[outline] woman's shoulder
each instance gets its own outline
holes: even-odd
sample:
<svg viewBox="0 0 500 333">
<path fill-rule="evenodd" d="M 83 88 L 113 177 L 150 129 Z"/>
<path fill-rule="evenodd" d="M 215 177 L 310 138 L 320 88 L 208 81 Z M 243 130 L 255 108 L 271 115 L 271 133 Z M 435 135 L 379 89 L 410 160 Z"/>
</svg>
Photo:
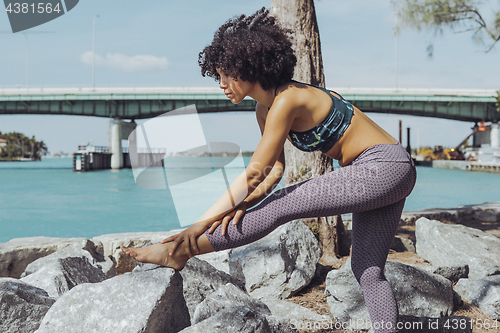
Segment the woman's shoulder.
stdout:
<svg viewBox="0 0 500 333">
<path fill-rule="evenodd" d="M 284 106 L 291 108 L 303 107 L 314 95 L 314 90 L 313 92 L 309 86 L 293 81 L 281 85 L 276 88 L 275 102 L 277 105 Z"/>
</svg>

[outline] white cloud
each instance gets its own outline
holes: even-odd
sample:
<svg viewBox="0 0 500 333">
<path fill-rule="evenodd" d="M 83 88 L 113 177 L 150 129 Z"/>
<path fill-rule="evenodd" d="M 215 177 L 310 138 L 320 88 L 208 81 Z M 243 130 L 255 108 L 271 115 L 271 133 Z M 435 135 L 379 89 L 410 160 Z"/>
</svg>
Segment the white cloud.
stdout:
<svg viewBox="0 0 500 333">
<path fill-rule="evenodd" d="M 120 53 L 115 53 L 113 54 L 109 53 L 104 57 L 96 53 L 95 56 L 95 65 L 101 67 L 107 67 L 126 72 L 144 71 L 165 70 L 169 67 L 169 63 L 166 57 L 158 57 L 151 55 L 138 55 L 130 56 Z M 92 65 L 92 51 L 87 51 L 80 56 L 80 61 L 88 65 Z"/>
</svg>

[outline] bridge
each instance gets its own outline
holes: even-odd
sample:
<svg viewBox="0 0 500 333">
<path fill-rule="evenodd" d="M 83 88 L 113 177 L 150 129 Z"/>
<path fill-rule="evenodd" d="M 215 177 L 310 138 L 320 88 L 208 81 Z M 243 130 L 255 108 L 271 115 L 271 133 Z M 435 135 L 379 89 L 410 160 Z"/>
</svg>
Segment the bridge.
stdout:
<svg viewBox="0 0 500 333">
<path fill-rule="evenodd" d="M 39 114 L 92 116 L 125 119 L 140 119 L 151 118 L 172 110 L 195 104 L 199 113 L 237 111 L 254 111 L 255 103 L 251 98 L 247 98 L 238 105 L 232 104 L 219 88 L 142 88 L 43 88 L 15 89 L 0 89 L 0 114 Z M 338 92 L 364 112 L 388 113 L 432 117 L 474 122 L 483 121 L 500 122 L 500 114 L 496 107 L 496 90 L 413 89 L 347 88 L 337 88 Z"/>
<path fill-rule="evenodd" d="M 112 130 L 112 149 L 111 168 L 122 168 L 123 162 L 121 140 L 126 139 L 136 126 L 134 120 L 152 118 L 173 110 L 195 104 L 198 113 L 238 111 L 253 111 L 256 103 L 251 98 L 247 98 L 237 105 L 232 104 L 219 88 L 142 88 L 40 88 L 18 89 L 0 89 L 0 114 L 33 114 L 74 115 L 112 118 L 114 120 Z M 346 88 L 334 89 L 364 112 L 388 113 L 432 117 L 473 122 L 492 121 L 492 143 L 498 144 L 500 113 L 497 109 L 497 92 L 493 90 L 412 89 Z M 129 119 L 133 122 L 124 122 L 123 119 Z"/>
</svg>

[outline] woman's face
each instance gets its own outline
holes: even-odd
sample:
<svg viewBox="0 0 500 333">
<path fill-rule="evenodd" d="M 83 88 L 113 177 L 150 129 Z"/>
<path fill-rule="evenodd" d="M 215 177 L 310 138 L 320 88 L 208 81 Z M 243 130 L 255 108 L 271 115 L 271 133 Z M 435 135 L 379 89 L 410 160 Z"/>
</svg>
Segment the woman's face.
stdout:
<svg viewBox="0 0 500 333">
<path fill-rule="evenodd" d="M 241 102 L 254 88 L 254 84 L 247 81 L 244 81 L 240 79 L 236 80 L 233 78 L 225 74 L 219 69 L 216 69 L 220 76 L 220 81 L 219 85 L 221 89 L 223 89 L 226 96 L 230 99 L 233 104 L 237 104 Z"/>
</svg>

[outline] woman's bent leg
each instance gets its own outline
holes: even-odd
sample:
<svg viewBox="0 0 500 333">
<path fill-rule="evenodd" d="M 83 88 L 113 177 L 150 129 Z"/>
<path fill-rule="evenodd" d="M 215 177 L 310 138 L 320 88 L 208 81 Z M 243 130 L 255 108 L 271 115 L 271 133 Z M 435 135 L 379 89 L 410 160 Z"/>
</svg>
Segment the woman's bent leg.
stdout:
<svg viewBox="0 0 500 333">
<path fill-rule="evenodd" d="M 397 332 L 396 328 L 398 316 L 397 304 L 391 287 L 384 274 L 384 269 L 387 256 L 397 230 L 405 200 L 405 198 L 391 205 L 373 210 L 353 214 L 352 247 L 351 267 L 356 278 L 361 286 L 374 331 L 378 333 Z"/>
</svg>

